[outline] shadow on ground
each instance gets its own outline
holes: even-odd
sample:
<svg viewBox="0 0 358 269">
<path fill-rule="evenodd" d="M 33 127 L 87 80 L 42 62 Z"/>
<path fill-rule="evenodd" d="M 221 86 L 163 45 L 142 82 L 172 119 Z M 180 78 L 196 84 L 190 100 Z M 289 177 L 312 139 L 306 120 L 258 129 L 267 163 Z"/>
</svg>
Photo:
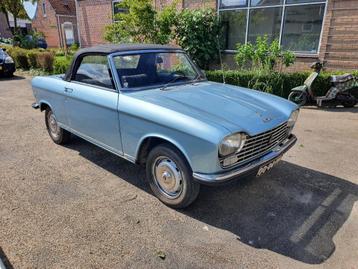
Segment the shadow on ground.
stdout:
<svg viewBox="0 0 358 269">
<path fill-rule="evenodd" d="M 0 76 L 0 81 L 5 81 L 18 80 L 22 80 L 26 78 L 22 76 L 5 77 L 7 76 Z"/>
<path fill-rule="evenodd" d="M 332 112 L 337 112 L 354 113 L 358 113 L 358 105 L 354 106 L 356 107 L 350 108 L 346 108 L 342 106 L 332 107 L 323 107 L 311 106 L 307 106 L 303 107 L 303 109 L 314 110 L 318 110 Z"/>
<path fill-rule="evenodd" d="M 278 166 L 267 174 L 259 178 L 247 178 L 218 187 L 209 187 L 203 186 L 197 201 L 191 206 L 181 212 L 191 217 L 221 229 L 229 231 L 235 234 L 238 240 L 253 247 L 267 249 L 305 263 L 312 264 L 320 264 L 330 257 L 335 250 L 333 240 L 334 236 L 347 219 L 358 196 L 358 186 L 346 180 L 283 161 Z M 68 147 L 95 164 L 149 193 L 149 189 L 144 182 L 144 169 L 119 158 L 81 139 L 76 137 Z"/>
</svg>

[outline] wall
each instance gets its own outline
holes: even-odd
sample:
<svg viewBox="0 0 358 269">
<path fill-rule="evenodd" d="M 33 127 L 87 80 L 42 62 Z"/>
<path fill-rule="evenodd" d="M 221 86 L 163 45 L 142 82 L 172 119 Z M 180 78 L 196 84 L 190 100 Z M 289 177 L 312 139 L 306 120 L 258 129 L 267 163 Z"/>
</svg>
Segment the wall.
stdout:
<svg viewBox="0 0 358 269">
<path fill-rule="evenodd" d="M 328 70 L 338 70 L 336 69 L 347 70 L 358 69 L 358 0 L 328 0 L 329 2 L 322 38 L 320 58 L 326 60 L 326 66 Z"/>
<path fill-rule="evenodd" d="M 37 31 L 42 32 L 45 36 L 46 41 L 49 47 L 58 47 L 60 46 L 60 42 L 59 33 L 57 27 L 57 19 L 55 11 L 52 7 L 48 0 L 46 0 L 46 16 L 43 15 L 42 6 L 42 1 L 39 1 L 39 5 L 38 3 L 37 8 L 36 16 L 33 20 L 32 23 L 32 27 Z"/>
<path fill-rule="evenodd" d="M 87 47 L 105 43 L 104 36 L 105 26 L 112 23 L 112 5 L 110 0 L 86 0 L 82 1 L 77 1 L 77 6 L 78 10 L 77 12 L 78 24 L 80 31 L 80 42 L 82 47 Z"/>
</svg>

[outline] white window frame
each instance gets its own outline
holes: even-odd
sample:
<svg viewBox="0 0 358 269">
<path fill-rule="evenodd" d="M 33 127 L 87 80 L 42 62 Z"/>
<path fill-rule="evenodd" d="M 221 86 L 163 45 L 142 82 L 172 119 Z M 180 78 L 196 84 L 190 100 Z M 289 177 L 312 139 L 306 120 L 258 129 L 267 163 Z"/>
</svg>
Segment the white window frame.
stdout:
<svg viewBox="0 0 358 269">
<path fill-rule="evenodd" d="M 46 0 L 42 0 L 42 3 L 41 4 L 43 17 L 47 17 L 46 4 Z"/>
<path fill-rule="evenodd" d="M 66 27 L 71 27 L 67 29 L 70 29 L 72 31 L 73 39 L 73 43 L 71 45 L 76 43 L 75 36 L 74 27 L 72 22 L 67 21 L 62 24 L 63 32 L 63 38 L 66 45 L 67 47 L 67 38 L 68 38 L 66 34 Z"/>
<path fill-rule="evenodd" d="M 296 56 L 309 57 L 316 57 L 320 54 L 322 38 L 323 29 L 325 24 L 327 10 L 328 2 L 329 0 L 322 0 L 315 2 L 302 3 L 286 4 L 287 0 L 283 0 L 283 4 L 273 5 L 255 6 L 251 6 L 251 0 L 248 0 L 247 6 L 239 6 L 225 7 L 221 7 L 221 0 L 217 0 L 217 15 L 220 16 L 220 12 L 224 11 L 237 10 L 246 10 L 246 22 L 245 45 L 248 40 L 249 29 L 250 11 L 254 9 L 273 8 L 278 7 L 282 8 L 281 21 L 281 25 L 279 37 L 279 43 L 281 47 L 284 26 L 284 22 L 286 11 L 286 7 L 297 6 L 303 6 L 314 5 L 325 4 L 323 17 L 321 30 L 319 40 L 318 48 L 316 53 L 310 53 L 294 52 Z M 237 51 L 233 50 L 225 49 L 224 52 L 230 53 L 234 53 Z"/>
</svg>

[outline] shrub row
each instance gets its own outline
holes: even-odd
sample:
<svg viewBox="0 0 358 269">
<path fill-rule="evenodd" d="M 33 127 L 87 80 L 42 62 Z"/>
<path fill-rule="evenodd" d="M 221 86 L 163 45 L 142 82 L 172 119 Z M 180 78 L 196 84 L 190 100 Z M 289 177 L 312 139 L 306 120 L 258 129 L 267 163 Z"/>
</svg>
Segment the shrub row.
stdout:
<svg viewBox="0 0 358 269">
<path fill-rule="evenodd" d="M 39 49 L 28 50 L 16 47 L 7 48 L 7 51 L 14 60 L 16 67 L 22 69 L 27 70 L 31 68 L 34 69 L 41 69 L 47 72 L 52 72 L 54 64 L 54 57 L 53 53 L 45 50 Z"/>
<path fill-rule="evenodd" d="M 287 98 L 292 88 L 302 85 L 310 73 L 308 72 L 285 73 L 271 72 L 272 73 L 264 72 L 246 71 L 234 70 L 224 71 L 224 74 L 226 83 L 238 86 L 246 87 L 271 93 L 282 97 Z M 330 86 L 330 82 L 329 77 L 334 73 L 322 72 L 312 85 L 313 92 L 318 96 L 325 95 Z M 223 82 L 223 72 L 219 69 L 214 71 L 206 71 L 206 73 L 208 80 L 218 82 Z M 354 71 L 354 75 L 358 76 L 358 71 Z M 342 74 L 342 72 L 337 72 L 336 74 Z"/>
</svg>

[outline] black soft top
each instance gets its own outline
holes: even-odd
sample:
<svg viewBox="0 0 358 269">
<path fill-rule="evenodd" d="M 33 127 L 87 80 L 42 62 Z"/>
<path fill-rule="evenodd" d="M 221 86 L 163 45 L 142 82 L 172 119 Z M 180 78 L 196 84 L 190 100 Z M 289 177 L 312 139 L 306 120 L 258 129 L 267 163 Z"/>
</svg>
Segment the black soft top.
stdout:
<svg viewBox="0 0 358 269">
<path fill-rule="evenodd" d="M 101 45 L 85 48 L 78 50 L 74 56 L 70 67 L 67 71 L 65 75 L 65 80 L 69 81 L 72 75 L 73 70 L 76 66 L 77 62 L 77 59 L 85 55 L 95 53 L 104 54 L 106 55 L 118 52 L 126 52 L 142 50 L 180 50 L 182 48 L 170 45 L 148 44 L 104 44 Z"/>
</svg>

